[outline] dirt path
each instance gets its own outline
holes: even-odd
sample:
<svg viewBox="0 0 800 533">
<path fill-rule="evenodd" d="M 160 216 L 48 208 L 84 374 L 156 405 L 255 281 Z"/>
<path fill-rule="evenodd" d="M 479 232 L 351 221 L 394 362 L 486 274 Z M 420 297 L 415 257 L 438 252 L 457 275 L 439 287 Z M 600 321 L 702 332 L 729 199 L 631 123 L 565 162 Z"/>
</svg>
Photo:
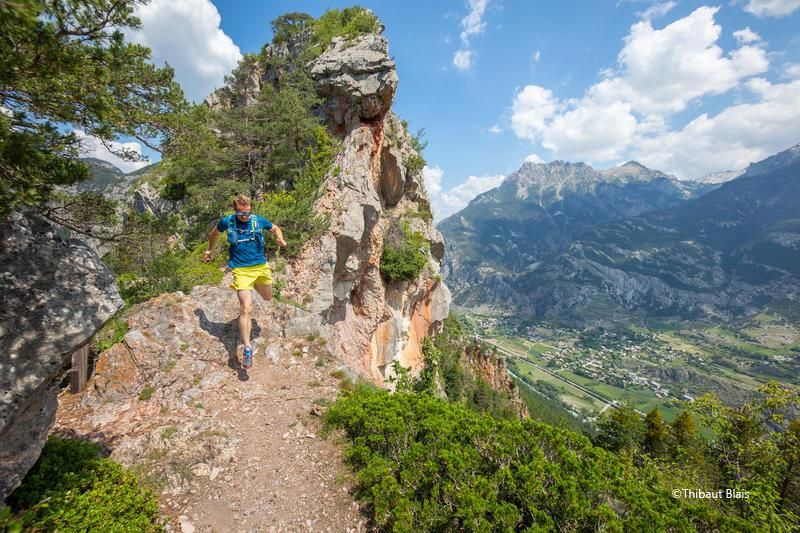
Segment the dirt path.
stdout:
<svg viewBox="0 0 800 533">
<path fill-rule="evenodd" d="M 343 462 L 343 452 L 335 437 L 321 438 L 320 405 L 335 398 L 339 388 L 339 364 L 331 358 L 323 342 L 312 333 L 287 335 L 288 325 L 302 324 L 302 312 L 286 305 L 262 303 L 255 313 L 254 332 L 255 364 L 248 372 L 238 365 L 236 319 L 239 308 L 228 290 L 204 286 L 187 296 L 179 293 L 161 296 L 133 309 L 128 319 L 130 330 L 124 340 L 102 354 L 86 392 L 77 395 L 61 394 L 55 432 L 91 438 L 106 445 L 113 458 L 138 470 L 143 478 L 160 493 L 161 512 L 171 520 L 170 530 L 187 532 L 365 531 L 365 521 L 350 493 L 352 473 Z"/>
<path fill-rule="evenodd" d="M 336 397 L 338 382 L 312 364 L 308 355 L 289 362 L 268 360 L 262 355 L 248 373 L 249 381 L 227 380 L 226 393 L 220 400 L 226 406 L 211 405 L 214 420 L 221 430 L 232 433 L 238 440 L 238 453 L 224 470 L 197 469 L 203 476 L 195 476 L 188 495 L 178 501 L 168 499 L 163 503 L 185 531 L 233 531 L 364 531 L 364 522 L 344 480 L 348 479 L 348 470 L 342 463 L 341 451 L 332 437 L 326 440 L 319 437 L 320 419 L 311 414 L 315 399 Z"/>
</svg>

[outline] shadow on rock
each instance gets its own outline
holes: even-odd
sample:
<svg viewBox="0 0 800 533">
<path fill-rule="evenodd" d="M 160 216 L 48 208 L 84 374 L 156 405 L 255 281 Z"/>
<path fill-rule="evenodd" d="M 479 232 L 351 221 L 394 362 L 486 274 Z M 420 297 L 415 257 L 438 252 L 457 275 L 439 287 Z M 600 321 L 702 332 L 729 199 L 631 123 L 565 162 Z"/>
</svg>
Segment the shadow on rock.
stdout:
<svg viewBox="0 0 800 533">
<path fill-rule="evenodd" d="M 238 317 L 230 321 L 224 322 L 211 322 L 203 309 L 195 309 L 194 314 L 198 317 L 200 327 L 210 335 L 217 338 L 225 348 L 228 354 L 228 366 L 237 372 L 238 380 L 245 381 L 249 380 L 249 375 L 246 370 L 242 367 L 238 356 L 237 349 L 239 344 Z M 260 337 L 261 329 L 256 321 L 252 319 L 251 338 L 251 343 L 256 339 Z"/>
</svg>

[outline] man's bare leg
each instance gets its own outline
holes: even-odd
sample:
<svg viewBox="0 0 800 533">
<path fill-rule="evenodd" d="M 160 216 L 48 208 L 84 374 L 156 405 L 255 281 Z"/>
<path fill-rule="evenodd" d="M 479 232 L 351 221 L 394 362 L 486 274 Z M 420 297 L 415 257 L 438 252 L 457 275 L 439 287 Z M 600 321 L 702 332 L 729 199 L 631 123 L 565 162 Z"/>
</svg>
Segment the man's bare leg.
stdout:
<svg viewBox="0 0 800 533">
<path fill-rule="evenodd" d="M 250 345 L 251 323 L 252 301 L 252 296 L 250 290 L 241 290 L 237 292 L 239 300 L 240 306 L 239 327 L 240 337 L 245 347 Z"/>
<path fill-rule="evenodd" d="M 254 287 L 256 291 L 263 299 L 267 301 L 271 300 L 273 295 L 272 292 L 272 285 L 264 284 L 256 284 Z"/>
</svg>

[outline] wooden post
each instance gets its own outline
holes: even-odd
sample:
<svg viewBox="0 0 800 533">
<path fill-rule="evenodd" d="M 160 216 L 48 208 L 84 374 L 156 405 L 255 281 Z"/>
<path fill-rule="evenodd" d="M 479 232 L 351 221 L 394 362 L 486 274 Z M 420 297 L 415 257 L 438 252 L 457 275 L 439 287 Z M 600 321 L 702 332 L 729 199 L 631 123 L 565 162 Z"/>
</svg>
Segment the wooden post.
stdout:
<svg viewBox="0 0 800 533">
<path fill-rule="evenodd" d="M 88 359 L 89 347 L 87 343 L 72 354 L 71 387 L 71 393 L 75 394 L 81 392 L 86 386 L 88 370 Z"/>
</svg>

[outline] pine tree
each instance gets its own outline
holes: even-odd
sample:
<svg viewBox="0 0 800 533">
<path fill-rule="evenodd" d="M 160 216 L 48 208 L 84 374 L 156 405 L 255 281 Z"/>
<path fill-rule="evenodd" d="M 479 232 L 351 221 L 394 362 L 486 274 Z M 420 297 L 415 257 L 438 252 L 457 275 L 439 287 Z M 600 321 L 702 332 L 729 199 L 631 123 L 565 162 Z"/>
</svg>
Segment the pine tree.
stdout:
<svg viewBox="0 0 800 533">
<path fill-rule="evenodd" d="M 645 426 L 646 426 L 643 444 L 644 450 L 654 458 L 660 457 L 667 451 L 667 440 L 668 434 L 667 427 L 662 417 L 658 408 L 654 408 L 647 415 L 645 419 Z"/>
<path fill-rule="evenodd" d="M 150 51 L 145 47 L 125 42 L 121 29 L 138 29 L 139 21 L 132 13 L 139 0 L 0 0 L 0 150 L 0 220 L 21 204 L 35 205 L 48 200 L 55 185 L 64 185 L 88 178 L 89 169 L 78 160 L 80 139 L 71 131 L 77 129 L 97 138 L 107 145 L 119 135 L 131 136 L 152 147 L 169 134 L 175 113 L 183 109 L 186 102 L 170 68 L 157 68 L 150 63 Z M 122 157 L 135 158 L 132 152 L 118 151 Z"/>
</svg>

